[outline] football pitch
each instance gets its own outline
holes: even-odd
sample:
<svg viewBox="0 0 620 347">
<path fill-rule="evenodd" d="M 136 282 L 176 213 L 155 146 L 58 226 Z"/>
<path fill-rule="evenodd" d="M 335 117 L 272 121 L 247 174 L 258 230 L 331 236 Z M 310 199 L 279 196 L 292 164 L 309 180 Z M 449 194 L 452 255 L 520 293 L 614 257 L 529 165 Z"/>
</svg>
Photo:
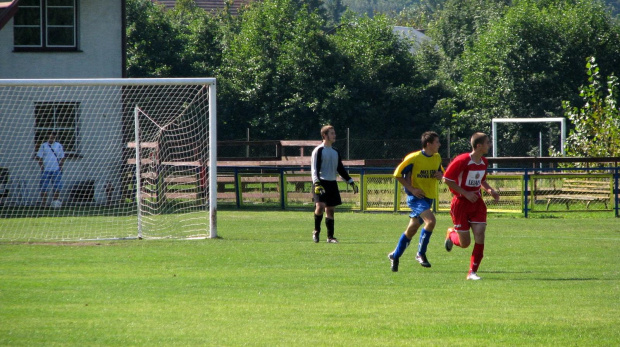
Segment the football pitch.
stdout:
<svg viewBox="0 0 620 347">
<path fill-rule="evenodd" d="M 478 273 L 482 281 L 465 280 L 472 248 L 444 251 L 443 241 L 450 219 L 446 213 L 439 214 L 436 230 L 431 239 L 427 255 L 433 267 L 423 269 L 415 260 L 416 239 L 401 259 L 399 273 L 392 273 L 386 255 L 393 249 L 408 220 L 407 215 L 336 212 L 336 234 L 340 244 L 326 244 L 324 229 L 320 244 L 311 241 L 312 212 L 249 211 L 219 211 L 218 216 L 218 239 L 198 240 L 141 240 L 57 243 L 0 243 L 0 345 L 17 346 L 57 345 L 70 346 L 387 346 L 391 345 L 472 346 L 619 346 L 620 338 L 620 220 L 614 217 L 583 214 L 554 217 L 525 218 L 490 214 L 484 258 Z"/>
</svg>

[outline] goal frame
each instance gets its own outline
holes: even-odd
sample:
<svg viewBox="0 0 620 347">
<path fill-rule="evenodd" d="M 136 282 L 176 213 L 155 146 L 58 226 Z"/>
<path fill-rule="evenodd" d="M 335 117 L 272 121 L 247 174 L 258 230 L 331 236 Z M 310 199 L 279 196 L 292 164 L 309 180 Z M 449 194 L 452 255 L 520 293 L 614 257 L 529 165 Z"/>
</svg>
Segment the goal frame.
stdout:
<svg viewBox="0 0 620 347">
<path fill-rule="evenodd" d="M 91 78 L 84 78 L 80 79 L 0 79 L 0 86 L 9 87 L 45 87 L 61 85 L 82 86 L 136 86 L 141 85 L 145 86 L 154 85 L 204 85 L 208 87 L 208 96 L 209 100 L 208 111 L 209 136 L 208 143 L 209 152 L 208 157 L 208 181 L 209 191 L 208 195 L 209 203 L 209 231 L 208 238 L 217 238 L 217 188 L 217 147 L 217 111 L 216 95 L 217 87 L 215 78 Z"/>
<path fill-rule="evenodd" d="M 561 137 L 561 153 L 563 157 L 565 155 L 566 129 L 566 118 L 560 117 L 551 117 L 547 118 L 492 118 L 492 125 L 493 157 L 497 157 L 497 123 L 540 123 L 559 122 L 561 127 L 560 135 Z"/>
</svg>

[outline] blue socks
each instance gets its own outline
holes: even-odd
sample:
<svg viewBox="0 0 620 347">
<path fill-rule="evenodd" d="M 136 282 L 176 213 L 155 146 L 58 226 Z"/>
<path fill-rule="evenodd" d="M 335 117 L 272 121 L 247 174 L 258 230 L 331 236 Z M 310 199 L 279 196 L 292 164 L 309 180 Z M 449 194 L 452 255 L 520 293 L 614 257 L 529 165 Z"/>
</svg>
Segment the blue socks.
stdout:
<svg viewBox="0 0 620 347">
<path fill-rule="evenodd" d="M 407 247 L 408 247 L 411 240 L 410 239 L 406 237 L 405 233 L 403 233 L 400 238 L 394 251 L 393 256 L 396 259 L 400 258 L 404 252 Z"/>
<path fill-rule="evenodd" d="M 418 247 L 418 254 L 425 255 L 430 239 L 432 235 L 432 231 L 428 231 L 424 228 L 422 228 L 420 235 Z"/>
<path fill-rule="evenodd" d="M 430 239 L 432 235 L 432 231 L 428 231 L 424 228 L 421 229 L 418 247 L 418 254 L 425 255 Z M 411 240 L 405 236 L 405 232 L 401 236 L 393 253 L 393 258 L 397 259 L 401 257 L 409 245 Z"/>
</svg>

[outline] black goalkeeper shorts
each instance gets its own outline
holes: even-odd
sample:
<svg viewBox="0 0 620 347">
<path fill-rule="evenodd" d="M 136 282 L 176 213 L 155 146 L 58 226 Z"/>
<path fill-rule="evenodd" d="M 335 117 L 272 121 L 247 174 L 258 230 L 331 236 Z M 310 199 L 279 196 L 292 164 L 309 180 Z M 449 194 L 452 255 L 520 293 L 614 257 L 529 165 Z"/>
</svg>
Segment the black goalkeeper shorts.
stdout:
<svg viewBox="0 0 620 347">
<path fill-rule="evenodd" d="M 320 195 L 314 193 L 314 184 L 312 185 L 313 199 L 315 203 L 320 202 L 325 203 L 326 206 L 331 207 L 337 206 L 342 204 L 341 197 L 339 192 L 338 185 L 336 181 L 329 181 L 321 180 L 321 184 L 326 192 Z"/>
</svg>

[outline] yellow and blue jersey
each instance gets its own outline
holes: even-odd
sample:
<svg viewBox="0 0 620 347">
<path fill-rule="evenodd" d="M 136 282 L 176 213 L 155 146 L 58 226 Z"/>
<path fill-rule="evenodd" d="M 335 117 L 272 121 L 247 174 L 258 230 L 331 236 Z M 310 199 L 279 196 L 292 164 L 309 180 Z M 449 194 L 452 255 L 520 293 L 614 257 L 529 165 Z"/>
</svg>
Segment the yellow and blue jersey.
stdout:
<svg viewBox="0 0 620 347">
<path fill-rule="evenodd" d="M 410 182 L 413 187 L 423 190 L 426 197 L 432 199 L 437 199 L 437 187 L 438 181 L 434 176 L 436 171 L 446 172 L 445 171 L 441 164 L 441 156 L 437 153 L 429 156 L 422 150 L 408 154 L 396 168 L 393 174 L 394 177 L 404 177 L 410 179 Z M 414 195 L 406 189 L 405 190 L 408 196 Z"/>
</svg>

